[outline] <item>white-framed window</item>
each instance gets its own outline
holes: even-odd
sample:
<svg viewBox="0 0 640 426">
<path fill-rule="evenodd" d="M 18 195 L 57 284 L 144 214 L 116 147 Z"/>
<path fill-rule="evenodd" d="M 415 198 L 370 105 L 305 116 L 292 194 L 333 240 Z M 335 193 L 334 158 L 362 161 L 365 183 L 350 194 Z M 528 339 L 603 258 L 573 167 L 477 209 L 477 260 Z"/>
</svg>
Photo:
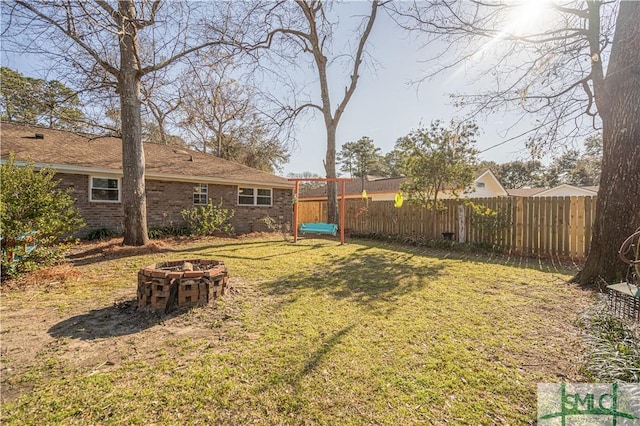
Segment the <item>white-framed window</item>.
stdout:
<svg viewBox="0 0 640 426">
<path fill-rule="evenodd" d="M 272 206 L 272 189 L 268 188 L 258 188 L 238 187 L 238 205 L 261 206 Z"/>
<path fill-rule="evenodd" d="M 106 202 L 117 203 L 121 201 L 121 190 L 120 179 L 116 178 L 108 178 L 106 177 L 90 176 L 89 194 L 91 202 Z"/>
<path fill-rule="evenodd" d="M 476 182 L 476 187 L 479 188 L 485 188 L 485 183 L 483 182 Z"/>
<path fill-rule="evenodd" d="M 206 205 L 208 201 L 208 184 L 195 183 L 193 187 L 193 205 Z"/>
</svg>

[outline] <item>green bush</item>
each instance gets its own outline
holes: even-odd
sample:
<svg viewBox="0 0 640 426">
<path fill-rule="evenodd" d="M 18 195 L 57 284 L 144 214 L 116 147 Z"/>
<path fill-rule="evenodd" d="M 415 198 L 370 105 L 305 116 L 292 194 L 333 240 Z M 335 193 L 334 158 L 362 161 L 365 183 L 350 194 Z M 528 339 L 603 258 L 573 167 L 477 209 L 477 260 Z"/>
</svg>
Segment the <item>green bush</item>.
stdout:
<svg viewBox="0 0 640 426">
<path fill-rule="evenodd" d="M 222 207 L 222 200 L 217 206 L 213 204 L 210 198 L 207 205 L 195 207 L 183 210 L 181 214 L 193 235 L 211 235 L 217 232 L 233 233 L 233 227 L 229 222 L 234 215 L 234 210 L 226 209 Z"/>
<path fill-rule="evenodd" d="M 394 235 L 388 235 L 374 232 L 370 233 L 362 233 L 352 232 L 349 236 L 353 238 L 373 240 L 390 242 L 419 247 L 438 249 L 449 250 L 463 252 L 496 252 L 498 253 L 502 251 L 499 247 L 486 243 L 459 243 L 455 241 L 448 240 L 430 239 L 418 236 Z"/>
<path fill-rule="evenodd" d="M 473 201 L 467 199 L 464 204 L 471 206 L 472 210 L 472 219 L 473 227 L 478 229 L 489 239 L 491 243 L 497 245 L 498 243 L 498 236 L 506 229 L 512 226 L 512 213 L 511 204 L 502 209 L 495 210 L 483 205 L 474 203 Z"/>
<path fill-rule="evenodd" d="M 55 170 L 46 167 L 36 172 L 33 162 L 22 166 L 16 166 L 13 153 L 1 167 L 2 189 L 0 199 L 0 222 L 2 238 L 1 253 L 2 275 L 17 275 L 23 272 L 54 263 L 62 256 L 62 248 L 61 244 L 84 226 L 84 221 L 79 212 L 74 206 L 74 199 L 70 194 L 57 188 L 58 182 L 53 180 Z M 26 253 L 21 245 L 25 235 L 31 235 L 34 239 L 35 250 Z M 11 261 L 11 252 L 16 255 L 15 260 Z"/>
<path fill-rule="evenodd" d="M 584 367 L 585 371 L 592 380 L 603 382 L 623 382 L 636 383 L 640 381 L 640 343 L 638 325 L 621 319 L 615 316 L 608 307 L 606 300 L 606 296 L 602 295 L 600 300 L 582 315 L 578 323 L 584 330 L 584 339 L 587 345 L 587 354 Z"/>
<path fill-rule="evenodd" d="M 291 224 L 288 222 L 283 223 L 279 223 L 273 218 L 268 215 L 263 218 L 259 220 L 264 223 L 271 232 L 281 232 L 285 241 L 287 241 L 290 239 L 288 237 L 291 231 Z"/>
<path fill-rule="evenodd" d="M 108 228 L 98 228 L 100 229 L 95 229 L 88 232 L 83 236 L 83 239 L 89 241 L 100 240 L 110 238 L 119 234 L 115 231 Z"/>
<path fill-rule="evenodd" d="M 158 239 L 167 237 L 172 236 L 179 236 L 190 235 L 191 233 L 190 229 L 185 226 L 150 226 L 148 229 L 148 235 L 150 239 Z"/>
</svg>

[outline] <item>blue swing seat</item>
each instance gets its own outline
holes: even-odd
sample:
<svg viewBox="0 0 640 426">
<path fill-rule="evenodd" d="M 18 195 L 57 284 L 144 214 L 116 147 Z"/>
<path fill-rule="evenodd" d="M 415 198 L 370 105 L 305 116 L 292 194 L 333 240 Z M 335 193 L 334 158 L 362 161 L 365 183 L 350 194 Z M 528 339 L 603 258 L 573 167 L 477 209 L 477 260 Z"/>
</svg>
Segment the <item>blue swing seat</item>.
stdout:
<svg viewBox="0 0 640 426">
<path fill-rule="evenodd" d="M 331 224 L 319 222 L 315 223 L 302 223 L 299 229 L 302 234 L 308 233 L 323 234 L 329 234 L 333 236 L 337 235 L 338 226 L 335 224 Z"/>
</svg>

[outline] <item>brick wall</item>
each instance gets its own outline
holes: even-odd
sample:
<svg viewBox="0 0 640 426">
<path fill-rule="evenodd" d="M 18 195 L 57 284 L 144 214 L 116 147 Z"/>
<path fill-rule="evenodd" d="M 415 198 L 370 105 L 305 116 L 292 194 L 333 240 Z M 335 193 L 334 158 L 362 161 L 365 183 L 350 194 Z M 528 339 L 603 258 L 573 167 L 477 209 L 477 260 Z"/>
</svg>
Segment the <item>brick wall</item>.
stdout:
<svg viewBox="0 0 640 426">
<path fill-rule="evenodd" d="M 273 205 L 269 207 L 265 206 L 234 206 L 235 213 L 233 221 L 234 227 L 237 233 L 260 232 L 266 232 L 270 230 L 260 220 L 268 215 L 278 223 L 293 223 L 292 190 L 273 189 L 272 194 L 272 201 Z M 236 199 L 237 195 L 236 193 L 237 189 L 233 187 L 233 204 L 237 203 Z"/>
<path fill-rule="evenodd" d="M 80 211 L 85 220 L 87 225 L 80 233 L 84 233 L 91 230 L 103 228 L 107 228 L 115 231 L 121 234 L 123 227 L 123 209 L 121 203 L 89 202 L 89 177 L 86 175 L 70 174 L 56 174 L 54 180 L 60 180 L 58 187 L 62 189 L 66 189 L 71 188 L 71 194 L 76 200 L 76 206 Z"/>
<path fill-rule="evenodd" d="M 280 223 L 292 222 L 292 190 L 272 189 L 272 206 L 243 206 L 237 205 L 237 186 L 209 184 L 208 189 L 208 195 L 217 206 L 222 199 L 222 207 L 234 210 L 234 216 L 231 221 L 236 233 L 242 233 L 268 231 L 267 227 L 259 220 L 268 215 Z M 193 207 L 193 184 L 188 182 L 178 182 L 147 180 L 146 184 L 147 198 L 147 218 L 149 226 L 160 226 L 179 225 L 184 223 L 181 214 L 182 210 Z M 72 188 L 71 195 L 77 199 L 76 204 L 88 224 L 82 232 L 103 228 L 108 228 L 122 233 L 123 210 L 121 203 L 89 202 L 89 177 L 85 175 L 69 174 L 57 174 L 56 179 L 60 181 L 59 187 L 63 189 Z"/>
<path fill-rule="evenodd" d="M 149 226 L 162 226 L 179 225 L 183 224 L 183 220 L 181 216 L 181 211 L 185 209 L 193 206 L 193 184 L 183 182 L 153 181 L 146 180 L 147 204 L 147 219 Z"/>
</svg>

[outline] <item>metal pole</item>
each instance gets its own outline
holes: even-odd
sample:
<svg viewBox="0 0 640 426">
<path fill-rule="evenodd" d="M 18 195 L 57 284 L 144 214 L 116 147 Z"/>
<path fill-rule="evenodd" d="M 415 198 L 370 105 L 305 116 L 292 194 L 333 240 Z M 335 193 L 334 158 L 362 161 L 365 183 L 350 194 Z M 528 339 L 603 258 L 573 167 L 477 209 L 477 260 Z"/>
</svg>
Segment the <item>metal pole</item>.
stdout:
<svg viewBox="0 0 640 426">
<path fill-rule="evenodd" d="M 343 179 L 341 182 L 341 190 L 340 213 L 340 241 L 341 245 L 344 245 L 344 237 L 345 215 L 345 182 Z"/>
<path fill-rule="evenodd" d="M 295 181 L 294 190 L 294 196 L 295 202 L 293 206 L 293 242 L 295 243 L 297 242 L 298 234 L 298 199 L 299 185 L 299 181 L 297 180 Z"/>
</svg>

